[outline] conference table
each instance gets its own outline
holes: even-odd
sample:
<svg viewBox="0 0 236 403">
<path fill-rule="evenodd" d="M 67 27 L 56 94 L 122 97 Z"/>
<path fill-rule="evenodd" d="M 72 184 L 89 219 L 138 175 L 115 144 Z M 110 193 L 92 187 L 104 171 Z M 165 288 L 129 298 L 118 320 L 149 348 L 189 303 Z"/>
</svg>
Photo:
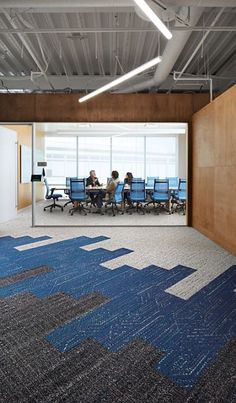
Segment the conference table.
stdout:
<svg viewBox="0 0 236 403">
<path fill-rule="evenodd" d="M 107 186 L 108 185 L 104 185 L 100 186 L 93 186 L 95 187 L 89 186 L 85 187 L 86 192 L 89 193 L 96 193 L 100 190 L 106 190 Z M 60 190 L 68 192 L 70 190 L 70 186 L 56 185 L 52 185 L 51 188 L 53 188 L 56 190 Z M 153 191 L 153 186 L 145 186 L 145 190 L 149 193 Z M 178 189 L 178 187 L 169 187 L 170 192 L 173 193 L 177 191 Z M 124 192 L 128 192 L 130 190 L 130 186 L 126 184 L 124 187 Z"/>
<path fill-rule="evenodd" d="M 96 194 L 99 193 L 100 190 L 106 190 L 107 186 L 108 185 L 100 185 L 102 186 L 97 186 L 91 187 L 93 186 L 86 186 L 85 188 L 87 194 L 92 193 Z M 51 188 L 55 187 L 53 188 L 57 191 L 60 190 L 65 192 L 65 194 L 68 194 L 70 190 L 70 186 L 55 185 Z M 171 197 L 170 196 L 169 205 L 169 212 L 171 212 L 171 204 L 172 198 L 177 190 L 178 190 L 178 187 L 171 187 L 169 188 Z M 146 189 L 147 194 L 151 194 L 153 191 L 153 186 L 145 186 L 145 191 Z M 130 190 L 130 186 L 127 184 L 125 185 L 124 186 L 124 192 L 128 192 Z"/>
</svg>

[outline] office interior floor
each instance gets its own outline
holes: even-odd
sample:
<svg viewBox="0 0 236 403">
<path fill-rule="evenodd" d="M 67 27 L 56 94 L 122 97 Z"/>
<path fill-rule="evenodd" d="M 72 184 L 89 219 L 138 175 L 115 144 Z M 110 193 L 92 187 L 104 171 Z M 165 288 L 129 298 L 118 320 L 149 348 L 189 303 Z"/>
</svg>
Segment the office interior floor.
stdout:
<svg viewBox="0 0 236 403">
<path fill-rule="evenodd" d="M 182 212 L 178 212 L 169 215 L 166 211 L 162 210 L 159 214 L 155 213 L 152 208 L 146 209 L 151 212 L 145 214 L 134 212 L 131 215 L 127 213 L 122 214 L 118 213 L 113 217 L 111 208 L 107 208 L 107 213 L 101 216 L 100 214 L 93 214 L 98 209 L 93 208 L 91 213 L 88 212 L 86 216 L 82 213 L 75 212 L 73 216 L 69 215 L 69 211 L 72 207 L 72 203 L 65 207 L 63 213 L 59 208 L 55 208 L 51 213 L 48 208 L 45 212 L 44 207 L 51 204 L 50 200 L 36 203 L 35 216 L 36 217 L 35 221 L 37 225 L 65 225 L 75 226 L 82 225 L 95 226 L 93 225 L 108 226 L 115 225 L 120 226 L 141 225 L 148 226 L 159 225 L 163 226 L 182 225 L 186 225 L 187 219 L 185 214 L 184 216 Z M 25 209 L 19 214 L 28 214 L 27 208 Z M 63 206 L 63 202 L 59 204 Z"/>
<path fill-rule="evenodd" d="M 125 228 L 31 227 L 31 209 L 25 209 L 16 219 L 0 225 L 0 299 L 1 347 L 0 402 L 120 402 L 124 403 L 169 402 L 235 402 L 236 395 L 236 258 L 232 255 L 193 229 L 187 227 Z"/>
</svg>

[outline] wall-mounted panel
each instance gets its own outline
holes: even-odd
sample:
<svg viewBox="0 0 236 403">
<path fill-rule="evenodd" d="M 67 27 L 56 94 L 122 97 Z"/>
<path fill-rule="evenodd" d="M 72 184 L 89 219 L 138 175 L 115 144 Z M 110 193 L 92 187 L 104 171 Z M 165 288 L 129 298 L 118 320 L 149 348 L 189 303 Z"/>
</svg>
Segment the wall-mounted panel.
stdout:
<svg viewBox="0 0 236 403">
<path fill-rule="evenodd" d="M 234 86 L 200 111 L 193 116 L 192 141 L 193 158 L 192 189 L 192 222 L 194 227 L 227 249 L 236 254 L 236 159 L 236 86 Z"/>
<path fill-rule="evenodd" d="M 1 183 L 0 213 L 0 223 L 16 218 L 17 210 L 17 136 L 15 131 L 6 128 L 2 126 L 0 129 L 0 161 Z"/>
</svg>

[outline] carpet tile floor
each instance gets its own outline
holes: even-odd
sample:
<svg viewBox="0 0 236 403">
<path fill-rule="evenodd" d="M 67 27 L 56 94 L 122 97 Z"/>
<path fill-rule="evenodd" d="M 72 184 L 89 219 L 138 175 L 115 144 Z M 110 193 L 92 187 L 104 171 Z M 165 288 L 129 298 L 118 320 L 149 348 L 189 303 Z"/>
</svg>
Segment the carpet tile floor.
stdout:
<svg viewBox="0 0 236 403">
<path fill-rule="evenodd" d="M 0 402 L 7 402 L 156 402 L 236 402 L 236 264 L 230 265 L 207 281 L 206 285 L 196 288 L 192 295 L 182 297 L 173 293 L 173 287 L 184 288 L 186 280 L 192 278 L 200 270 L 176 262 L 174 266 L 166 268 L 153 264 L 140 268 L 130 265 L 130 257 L 134 251 L 126 247 L 105 249 L 102 245 L 111 242 L 108 235 L 87 236 L 82 235 L 68 239 L 51 241 L 50 236 L 28 236 L 14 237 L 9 235 L 0 237 Z M 113 269 L 107 268 L 105 263 L 127 258 L 129 262 Z"/>
</svg>

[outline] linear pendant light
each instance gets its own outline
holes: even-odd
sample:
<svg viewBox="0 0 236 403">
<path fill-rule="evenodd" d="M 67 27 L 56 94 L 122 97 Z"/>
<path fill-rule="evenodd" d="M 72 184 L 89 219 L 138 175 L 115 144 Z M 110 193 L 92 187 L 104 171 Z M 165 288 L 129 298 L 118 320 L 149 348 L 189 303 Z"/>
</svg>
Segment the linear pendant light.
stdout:
<svg viewBox="0 0 236 403">
<path fill-rule="evenodd" d="M 144 0 L 134 0 L 134 1 L 136 4 L 143 12 L 153 23 L 164 36 L 169 40 L 172 38 L 172 34 L 171 33 L 161 20 L 153 11 L 149 6 Z"/>
<path fill-rule="evenodd" d="M 78 101 L 81 103 L 89 99 L 106 91 L 113 87 L 114 87 L 131 78 L 161 62 L 161 57 L 157 56 L 159 57 L 157 57 L 142 65 L 124 75 L 119 78 L 114 80 L 111 82 L 92 92 L 85 96 L 80 98 Z"/>
</svg>

